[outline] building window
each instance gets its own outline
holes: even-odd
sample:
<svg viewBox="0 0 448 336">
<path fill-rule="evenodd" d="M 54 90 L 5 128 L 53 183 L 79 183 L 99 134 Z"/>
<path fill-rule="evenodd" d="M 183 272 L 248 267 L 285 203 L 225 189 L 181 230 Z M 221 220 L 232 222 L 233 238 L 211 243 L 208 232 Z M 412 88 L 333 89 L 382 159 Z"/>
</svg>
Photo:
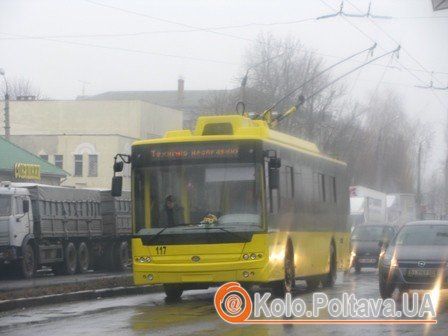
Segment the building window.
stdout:
<svg viewBox="0 0 448 336">
<path fill-rule="evenodd" d="M 98 175 L 98 155 L 94 154 L 93 155 L 89 155 L 89 167 L 88 176 L 93 177 L 99 176 Z"/>
<path fill-rule="evenodd" d="M 326 200 L 326 196 L 325 181 L 325 177 L 324 175 L 319 173 L 318 176 L 318 180 L 319 196 L 319 200 L 323 202 L 327 201 Z"/>
<path fill-rule="evenodd" d="M 55 156 L 54 154 L 55 166 L 56 166 L 62 169 L 63 167 L 63 155 L 60 155 L 56 154 Z"/>
<path fill-rule="evenodd" d="M 41 159 L 46 160 L 44 161 L 48 161 L 49 156 L 46 154 L 41 154 L 43 155 L 39 155 Z"/>
<path fill-rule="evenodd" d="M 77 155 L 74 155 L 74 176 L 83 176 L 83 156 L 79 154 L 75 154 Z"/>
</svg>

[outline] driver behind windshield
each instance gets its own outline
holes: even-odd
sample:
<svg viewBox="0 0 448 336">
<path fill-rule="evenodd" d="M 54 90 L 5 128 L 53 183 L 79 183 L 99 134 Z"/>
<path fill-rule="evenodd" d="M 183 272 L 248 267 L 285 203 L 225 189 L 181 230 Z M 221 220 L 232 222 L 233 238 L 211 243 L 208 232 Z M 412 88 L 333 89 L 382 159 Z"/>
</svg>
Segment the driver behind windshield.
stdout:
<svg viewBox="0 0 448 336">
<path fill-rule="evenodd" d="M 183 208 L 179 206 L 176 202 L 176 198 L 172 195 L 168 195 L 165 199 L 164 214 L 164 227 L 173 227 L 180 224 L 184 223 L 183 216 Z"/>
</svg>

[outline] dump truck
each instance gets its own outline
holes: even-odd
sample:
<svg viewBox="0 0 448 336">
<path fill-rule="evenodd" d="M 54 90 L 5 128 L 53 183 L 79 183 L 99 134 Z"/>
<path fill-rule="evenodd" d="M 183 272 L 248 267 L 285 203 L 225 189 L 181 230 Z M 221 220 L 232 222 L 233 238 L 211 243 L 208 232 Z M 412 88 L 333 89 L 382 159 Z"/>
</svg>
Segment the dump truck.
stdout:
<svg viewBox="0 0 448 336">
<path fill-rule="evenodd" d="M 104 269 L 116 271 L 125 270 L 130 261 L 130 240 L 132 231 L 130 209 L 130 193 L 125 193 L 119 198 L 111 196 L 109 190 L 93 190 L 32 184 L 1 182 L 0 187 L 0 265 L 10 264 L 26 278 L 32 278 L 39 267 L 50 266 L 55 274 L 68 274 L 83 273 L 91 269 Z"/>
<path fill-rule="evenodd" d="M 359 225 L 368 224 L 380 224 L 384 225 L 387 221 L 386 212 L 386 194 L 382 192 L 361 186 L 350 186 L 350 218 L 353 228 Z"/>
</svg>

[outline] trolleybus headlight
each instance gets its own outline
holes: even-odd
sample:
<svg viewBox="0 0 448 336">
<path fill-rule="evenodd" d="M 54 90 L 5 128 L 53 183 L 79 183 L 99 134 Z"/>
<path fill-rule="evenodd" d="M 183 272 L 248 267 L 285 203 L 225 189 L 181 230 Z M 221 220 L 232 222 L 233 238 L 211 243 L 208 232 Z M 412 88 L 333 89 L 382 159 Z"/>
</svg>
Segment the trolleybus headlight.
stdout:
<svg viewBox="0 0 448 336">
<path fill-rule="evenodd" d="M 244 271 L 243 273 L 243 277 L 245 277 L 245 278 L 249 277 L 250 273 L 248 271 Z"/>
<path fill-rule="evenodd" d="M 250 259 L 255 260 L 256 258 L 257 257 L 255 253 L 253 253 L 250 255 Z"/>
<path fill-rule="evenodd" d="M 147 280 L 152 281 L 153 279 L 153 275 L 152 274 L 148 274 L 147 276 Z"/>
<path fill-rule="evenodd" d="M 142 256 L 144 257 L 137 257 L 135 258 L 136 262 L 143 263 L 150 263 L 152 261 L 151 257 L 147 256 Z"/>
<path fill-rule="evenodd" d="M 244 260 L 248 260 L 250 258 L 249 254 L 244 254 L 243 257 Z"/>
</svg>

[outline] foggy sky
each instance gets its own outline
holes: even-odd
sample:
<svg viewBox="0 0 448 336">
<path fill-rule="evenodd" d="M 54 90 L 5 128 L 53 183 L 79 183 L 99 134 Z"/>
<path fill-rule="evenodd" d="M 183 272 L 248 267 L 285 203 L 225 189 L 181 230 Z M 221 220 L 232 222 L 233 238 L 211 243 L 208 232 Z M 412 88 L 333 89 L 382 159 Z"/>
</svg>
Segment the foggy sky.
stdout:
<svg viewBox="0 0 448 336">
<path fill-rule="evenodd" d="M 86 0 L 70 1 L 66 0 L 16 1 L 0 0 L 0 68 L 5 69 L 8 79 L 27 78 L 46 96 L 53 99 L 73 99 L 81 93 L 84 80 L 86 94 L 96 94 L 113 90 L 176 90 L 178 76 L 185 78 L 185 89 L 229 89 L 239 86 L 239 78 L 245 71 L 243 64 L 245 54 L 260 33 L 271 33 L 275 36 L 299 38 L 307 48 L 315 51 L 327 65 L 377 42 L 379 46 L 374 55 L 394 49 L 399 41 L 403 48 L 399 60 L 390 61 L 391 68 L 371 66 L 349 77 L 346 82 L 353 100 L 368 101 L 372 92 L 392 88 L 400 94 L 410 115 L 432 125 L 439 141 L 433 147 L 432 162 L 438 162 L 443 144 L 441 140 L 448 110 L 448 90 L 441 91 L 417 89 L 413 85 L 427 85 L 432 78 L 435 86 L 448 86 L 448 10 L 433 13 L 430 0 L 372 0 L 372 13 L 400 18 L 387 20 L 360 18 L 347 18 L 355 27 L 341 17 L 292 23 L 296 21 L 315 18 L 338 10 L 341 1 L 335 0 L 270 1 L 264 0 L 156 0 L 150 1 Z M 344 3 L 344 11 L 359 14 L 358 9 L 366 12 L 369 0 L 349 0 Z M 352 61 L 332 73 L 337 75 L 358 64 Z M 245 27 L 212 30 L 211 27 L 241 26 Z M 390 58 L 383 58 L 378 64 L 389 64 Z M 399 62 L 411 71 L 398 70 Z M 360 62 L 365 60 L 364 54 L 356 60 Z M 437 72 L 433 76 L 422 69 Z"/>
</svg>

